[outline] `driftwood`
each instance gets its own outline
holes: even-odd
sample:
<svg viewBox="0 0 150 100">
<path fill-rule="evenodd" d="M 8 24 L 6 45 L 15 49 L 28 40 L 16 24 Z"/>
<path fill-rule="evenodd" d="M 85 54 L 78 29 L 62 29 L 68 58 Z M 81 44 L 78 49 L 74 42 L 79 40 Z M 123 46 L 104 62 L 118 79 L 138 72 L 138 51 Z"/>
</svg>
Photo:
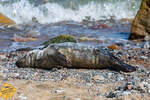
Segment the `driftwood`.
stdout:
<svg viewBox="0 0 150 100">
<path fill-rule="evenodd" d="M 105 50 L 102 48 L 89 45 L 83 45 L 76 43 L 61 43 L 59 44 L 52 44 L 50 45 L 46 48 L 42 50 L 35 50 L 28 52 L 26 56 L 20 59 L 16 62 L 16 65 L 19 67 L 27 67 L 38 68 L 51 69 L 55 67 L 61 66 L 69 68 L 82 68 L 97 69 L 106 68 L 111 69 L 117 71 L 131 72 L 136 70 L 136 68 L 122 62 L 107 50 Z"/>
</svg>

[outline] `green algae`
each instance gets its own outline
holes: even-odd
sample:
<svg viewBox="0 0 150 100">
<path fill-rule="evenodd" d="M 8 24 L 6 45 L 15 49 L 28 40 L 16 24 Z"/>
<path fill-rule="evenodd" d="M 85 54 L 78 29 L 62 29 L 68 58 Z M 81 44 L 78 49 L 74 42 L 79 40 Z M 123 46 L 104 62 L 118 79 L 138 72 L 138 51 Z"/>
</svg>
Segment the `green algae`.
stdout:
<svg viewBox="0 0 150 100">
<path fill-rule="evenodd" d="M 46 47 L 50 44 L 55 43 L 59 43 L 70 42 L 77 43 L 76 39 L 72 36 L 70 35 L 59 35 L 61 36 L 57 36 L 43 43 L 43 45 L 47 46 Z"/>
</svg>

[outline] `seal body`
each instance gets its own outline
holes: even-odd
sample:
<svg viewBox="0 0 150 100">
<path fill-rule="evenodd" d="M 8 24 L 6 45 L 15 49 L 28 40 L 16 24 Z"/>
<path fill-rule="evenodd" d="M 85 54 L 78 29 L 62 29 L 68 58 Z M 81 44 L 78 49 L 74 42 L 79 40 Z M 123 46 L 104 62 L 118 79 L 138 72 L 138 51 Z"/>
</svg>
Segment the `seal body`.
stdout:
<svg viewBox="0 0 150 100">
<path fill-rule="evenodd" d="M 85 68 L 94 69 L 107 68 L 112 69 L 118 71 L 123 70 L 121 71 L 130 72 L 134 71 L 137 69 L 134 67 L 129 65 L 122 62 L 107 50 L 106 50 L 103 48 L 90 45 L 85 45 L 77 43 L 62 43 L 58 44 L 52 44 L 50 45 L 46 48 L 42 50 L 35 50 L 28 52 L 26 56 L 20 59 L 16 62 L 16 65 L 19 67 L 28 67 L 52 69 L 52 68 L 61 66 L 69 68 Z"/>
</svg>

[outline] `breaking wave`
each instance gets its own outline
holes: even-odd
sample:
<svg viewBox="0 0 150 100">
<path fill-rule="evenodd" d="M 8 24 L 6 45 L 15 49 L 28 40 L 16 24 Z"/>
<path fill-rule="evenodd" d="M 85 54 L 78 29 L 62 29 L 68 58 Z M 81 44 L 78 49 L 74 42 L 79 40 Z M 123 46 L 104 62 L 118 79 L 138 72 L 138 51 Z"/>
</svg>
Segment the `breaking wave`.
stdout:
<svg viewBox="0 0 150 100">
<path fill-rule="evenodd" d="M 102 20 L 113 18 L 117 19 L 126 18 L 133 18 L 136 14 L 141 2 L 141 0 L 1 0 L 0 3 L 0 12 L 12 19 L 18 23 L 27 23 L 33 21 L 38 21 L 38 22 L 43 24 L 48 23 L 52 23 L 61 21 L 65 21 L 70 20 L 80 22 L 83 20 L 87 18 L 90 20 L 99 20 L 104 19 Z"/>
</svg>

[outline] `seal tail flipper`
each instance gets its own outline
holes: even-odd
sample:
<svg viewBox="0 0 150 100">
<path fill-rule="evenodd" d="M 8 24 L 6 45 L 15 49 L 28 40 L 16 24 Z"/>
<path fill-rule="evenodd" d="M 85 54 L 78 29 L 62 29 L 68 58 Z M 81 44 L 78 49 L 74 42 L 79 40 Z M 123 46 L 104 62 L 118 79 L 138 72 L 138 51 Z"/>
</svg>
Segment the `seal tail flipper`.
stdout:
<svg viewBox="0 0 150 100">
<path fill-rule="evenodd" d="M 108 65 L 110 65 L 109 68 L 111 70 L 118 71 L 129 72 L 133 72 L 137 70 L 138 69 L 134 66 L 132 66 L 123 62 L 111 53 L 109 53 L 111 61 L 110 60 L 111 64 Z"/>
<path fill-rule="evenodd" d="M 137 70 L 137 68 L 133 66 L 126 64 L 121 62 L 121 64 L 116 64 L 109 68 L 116 71 L 130 72 L 133 72 Z"/>
<path fill-rule="evenodd" d="M 134 66 L 132 66 L 121 61 L 116 57 L 114 56 L 112 56 L 113 63 L 115 63 L 109 68 L 116 71 L 130 72 L 133 72 L 137 70 L 138 69 Z"/>
</svg>

